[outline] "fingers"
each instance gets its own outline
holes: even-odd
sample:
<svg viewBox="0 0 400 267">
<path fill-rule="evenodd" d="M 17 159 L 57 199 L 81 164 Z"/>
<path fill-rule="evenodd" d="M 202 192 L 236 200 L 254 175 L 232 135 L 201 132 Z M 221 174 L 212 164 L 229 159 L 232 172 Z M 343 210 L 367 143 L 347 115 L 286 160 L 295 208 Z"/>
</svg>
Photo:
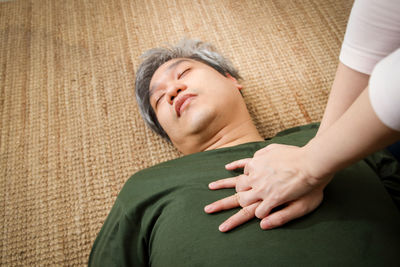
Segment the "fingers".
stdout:
<svg viewBox="0 0 400 267">
<path fill-rule="evenodd" d="M 322 190 L 317 189 L 311 193 L 301 198 L 290 203 L 284 208 L 278 211 L 274 212 L 266 217 L 262 219 L 260 225 L 262 229 L 270 229 L 275 228 L 281 226 L 294 219 L 298 218 L 307 214 L 316 209 L 321 203 L 323 198 L 323 194 Z M 261 205 L 256 208 L 258 209 Z"/>
<path fill-rule="evenodd" d="M 236 192 L 241 192 L 249 190 L 252 188 L 249 184 L 248 181 L 248 176 L 243 174 L 236 177 L 236 184 L 235 188 Z"/>
<path fill-rule="evenodd" d="M 254 194 L 253 195 L 251 191 L 247 191 L 243 192 L 239 192 L 231 196 L 221 199 L 210 204 L 206 206 L 205 205 L 204 211 L 207 213 L 212 213 L 230 209 L 241 206 L 242 207 L 250 206 L 250 205 L 255 203 L 259 201 L 260 199 L 255 197 Z"/>
<path fill-rule="evenodd" d="M 223 223 L 219 227 L 220 232 L 227 232 L 255 217 L 255 210 L 259 204 L 259 202 L 257 202 L 243 208 L 238 212 L 229 218 Z M 240 197 L 238 193 L 228 197 L 217 201 L 211 204 L 206 206 L 204 209 L 206 213 L 212 213 L 239 207 Z"/>
<path fill-rule="evenodd" d="M 209 184 L 209 189 L 213 190 L 227 188 L 232 188 L 237 187 L 237 183 L 239 178 L 244 178 L 243 175 L 240 175 L 236 177 L 227 178 L 218 180 L 213 182 Z M 239 168 L 244 168 L 249 161 L 251 161 L 251 158 L 244 158 L 246 159 L 242 159 L 226 164 L 225 167 L 228 170 L 233 170 Z M 250 189 L 251 187 L 246 185 L 245 183 L 241 183 L 241 185 L 237 188 L 236 189 L 238 192 Z"/>
<path fill-rule="evenodd" d="M 237 201 L 241 207 L 245 207 L 257 202 L 261 200 L 255 193 L 254 190 L 246 190 L 248 191 L 237 192 L 236 194 L 237 198 L 236 196 Z"/>
<path fill-rule="evenodd" d="M 255 210 L 259 203 L 255 203 L 251 205 L 243 208 L 238 212 L 229 218 L 219 226 L 219 230 L 222 232 L 226 232 L 231 230 L 236 227 L 246 222 L 254 217 Z"/>
<path fill-rule="evenodd" d="M 257 208 L 255 212 L 255 216 L 260 219 L 265 218 L 271 211 L 274 207 L 278 207 L 278 206 L 283 203 L 275 203 L 268 199 L 264 199 Z"/>
<path fill-rule="evenodd" d="M 244 158 L 246 159 L 242 159 L 235 161 L 234 161 L 230 163 L 225 165 L 225 168 L 228 170 L 233 170 L 239 168 L 244 168 L 247 163 L 252 159 L 250 158 Z"/>
<path fill-rule="evenodd" d="M 217 189 L 228 188 L 232 188 L 236 186 L 237 177 L 233 177 L 231 178 L 227 178 L 215 181 L 209 184 L 209 189 L 215 190 Z"/>
<path fill-rule="evenodd" d="M 246 179 L 248 177 L 245 175 L 239 175 L 239 176 L 218 180 L 213 182 L 208 185 L 209 189 L 214 190 L 226 188 L 235 188 L 237 192 L 244 191 L 251 189 L 251 186 L 249 186 Z"/>
<path fill-rule="evenodd" d="M 275 228 L 283 225 L 292 220 L 300 217 L 306 214 L 305 210 L 301 208 L 299 202 L 293 202 L 284 208 L 271 214 L 267 217 L 266 217 L 260 222 L 260 226 L 263 230 Z"/>
<path fill-rule="evenodd" d="M 208 205 L 204 208 L 204 211 L 207 213 L 212 213 L 230 209 L 240 206 L 239 202 L 239 198 L 238 194 L 236 194 L 231 196 L 230 196 L 212 203 Z"/>
</svg>

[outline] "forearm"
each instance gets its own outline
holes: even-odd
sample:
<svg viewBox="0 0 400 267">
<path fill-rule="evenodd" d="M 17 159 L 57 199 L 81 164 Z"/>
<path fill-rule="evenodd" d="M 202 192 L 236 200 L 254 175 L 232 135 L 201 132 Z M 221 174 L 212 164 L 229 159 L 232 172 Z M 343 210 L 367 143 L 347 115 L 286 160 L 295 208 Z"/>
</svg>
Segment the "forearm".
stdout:
<svg viewBox="0 0 400 267">
<path fill-rule="evenodd" d="M 317 133 L 317 137 L 319 135 L 327 129 L 337 120 L 341 117 L 343 113 L 347 110 L 368 84 L 369 75 L 364 74 L 356 71 L 344 65 L 343 63 L 339 62 L 336 74 L 332 86 L 331 91 L 325 111 L 321 123 L 320 127 Z"/>
<path fill-rule="evenodd" d="M 400 138 L 400 132 L 392 130 L 383 124 L 377 116 L 371 105 L 368 94 L 368 90 L 364 90 L 361 94 L 345 113 L 328 128 L 313 139 L 304 147 L 307 156 L 310 160 L 310 167 L 316 175 L 314 176 L 322 177 L 328 174 L 331 174 L 372 153 L 393 143 Z"/>
</svg>

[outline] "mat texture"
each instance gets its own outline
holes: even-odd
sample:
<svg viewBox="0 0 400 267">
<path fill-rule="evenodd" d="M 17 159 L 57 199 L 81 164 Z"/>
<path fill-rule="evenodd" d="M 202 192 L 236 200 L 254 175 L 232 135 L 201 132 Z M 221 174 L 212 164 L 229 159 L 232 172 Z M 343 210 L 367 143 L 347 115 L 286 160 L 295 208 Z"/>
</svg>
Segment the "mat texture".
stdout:
<svg viewBox="0 0 400 267">
<path fill-rule="evenodd" d="M 306 0 L 302 1 L 274 0 L 223 0 L 219 1 L 205 0 L 187 1 L 183 0 L 153 1 L 127 0 L 57 0 L 7 1 L 1 0 L 0 5 L 0 224 L 1 266 L 85 265 L 93 242 L 121 187 L 132 173 L 157 163 L 180 156 L 177 151 L 150 131 L 140 118 L 134 96 L 134 78 L 140 54 L 147 49 L 167 43 L 175 43 L 183 37 L 200 39 L 212 43 L 237 66 L 244 80 L 244 96 L 258 129 L 265 138 L 286 128 L 320 120 L 335 72 L 341 43 L 352 4 L 352 0 Z"/>
</svg>

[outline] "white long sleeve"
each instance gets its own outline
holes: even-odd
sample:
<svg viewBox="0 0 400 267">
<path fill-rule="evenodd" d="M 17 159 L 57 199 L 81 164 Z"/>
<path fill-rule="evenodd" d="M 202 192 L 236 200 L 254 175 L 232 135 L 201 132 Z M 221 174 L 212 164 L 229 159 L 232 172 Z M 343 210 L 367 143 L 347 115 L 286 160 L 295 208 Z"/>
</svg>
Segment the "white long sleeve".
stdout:
<svg viewBox="0 0 400 267">
<path fill-rule="evenodd" d="M 400 0 L 356 0 L 354 4 L 350 15 L 343 42 L 339 59 L 345 65 L 355 70 L 366 74 L 370 74 L 377 63 L 395 50 L 400 47 Z"/>
<path fill-rule="evenodd" d="M 372 106 L 379 119 L 387 126 L 395 130 L 400 131 L 400 25 L 400 0 L 355 0 L 348 23 L 339 59 L 345 65 L 359 72 L 371 75 L 369 82 L 369 95 Z"/>
</svg>

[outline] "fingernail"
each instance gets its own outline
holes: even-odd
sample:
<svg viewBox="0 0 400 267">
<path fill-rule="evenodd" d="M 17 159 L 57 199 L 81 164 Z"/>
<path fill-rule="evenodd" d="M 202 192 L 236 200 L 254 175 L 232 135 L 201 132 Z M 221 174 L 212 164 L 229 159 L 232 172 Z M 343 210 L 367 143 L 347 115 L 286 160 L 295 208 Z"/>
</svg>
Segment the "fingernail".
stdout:
<svg viewBox="0 0 400 267">
<path fill-rule="evenodd" d="M 209 184 L 209 187 L 212 188 L 216 186 L 216 184 L 217 183 L 213 182 Z"/>
<path fill-rule="evenodd" d="M 213 209 L 211 205 L 208 205 L 203 209 L 207 212 L 211 212 Z"/>
<path fill-rule="evenodd" d="M 221 224 L 219 227 L 219 231 L 224 232 L 227 230 L 227 225 L 225 224 Z"/>
<path fill-rule="evenodd" d="M 261 221 L 261 228 L 265 230 L 269 228 L 270 228 L 271 225 L 270 224 L 269 219 L 265 219 Z"/>
</svg>

